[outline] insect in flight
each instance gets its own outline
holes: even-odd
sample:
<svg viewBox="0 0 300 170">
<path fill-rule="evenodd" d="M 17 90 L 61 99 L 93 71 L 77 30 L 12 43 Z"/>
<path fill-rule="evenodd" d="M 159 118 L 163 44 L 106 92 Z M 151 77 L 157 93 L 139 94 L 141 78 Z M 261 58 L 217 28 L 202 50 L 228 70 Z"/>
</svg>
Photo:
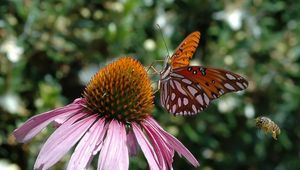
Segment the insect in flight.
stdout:
<svg viewBox="0 0 300 170">
<path fill-rule="evenodd" d="M 169 112 L 175 115 L 194 115 L 204 110 L 209 104 L 213 100 L 229 92 L 234 92 L 246 89 L 248 85 L 248 81 L 244 78 L 232 72 L 220 69 L 201 66 L 189 66 L 190 61 L 198 45 L 200 38 L 200 32 L 196 31 L 187 36 L 176 49 L 174 53 L 170 56 L 166 57 L 163 70 L 160 73 L 159 88 L 160 86 L 160 101 L 162 106 Z"/>
<path fill-rule="evenodd" d="M 267 133 L 268 132 L 272 133 L 272 137 L 276 140 L 277 140 L 277 137 L 280 133 L 281 132 L 279 126 L 269 118 L 267 117 L 261 116 L 263 117 L 257 117 L 256 120 L 256 127 L 261 129 Z"/>
</svg>

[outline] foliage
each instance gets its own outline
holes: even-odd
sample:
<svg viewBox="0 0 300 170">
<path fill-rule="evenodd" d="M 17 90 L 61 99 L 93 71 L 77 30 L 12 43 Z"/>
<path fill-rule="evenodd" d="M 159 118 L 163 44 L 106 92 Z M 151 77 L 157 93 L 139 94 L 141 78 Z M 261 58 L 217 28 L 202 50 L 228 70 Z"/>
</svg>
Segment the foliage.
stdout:
<svg viewBox="0 0 300 170">
<path fill-rule="evenodd" d="M 300 169 L 299 154 L 300 124 L 296 121 L 300 120 L 300 75 L 300 26 L 300 4 L 293 1 L 263 1 L 259 0 L 249 1 L 195 1 L 191 0 L 179 1 L 168 0 L 164 1 L 144 0 L 106 1 L 64 0 L 60 1 L 16 0 L 0 1 L 0 147 L 1 162 L 6 161 L 23 169 L 32 169 L 34 162 L 42 143 L 51 132 L 48 128 L 27 145 L 16 144 L 10 132 L 31 116 L 68 103 L 80 96 L 86 83 L 97 70 L 117 57 L 132 55 L 146 66 L 157 60 L 163 60 L 167 53 L 164 40 L 169 50 L 175 48 L 186 35 L 193 31 L 198 30 L 202 32 L 200 45 L 194 58 L 194 63 L 223 68 L 242 74 L 249 80 L 250 86 L 245 92 L 226 95 L 215 101 L 208 109 L 193 117 L 174 117 L 162 109 L 159 104 L 159 93 L 156 96 L 154 116 L 168 131 L 176 135 L 192 152 L 201 163 L 200 169 L 206 170 L 215 169 Z M 282 132 L 277 141 L 255 128 L 255 116 L 267 115 L 280 126 Z M 131 169 L 146 169 L 145 158 L 140 155 L 131 159 Z M 174 162 L 174 169 L 194 169 L 176 156 Z M 68 158 L 53 168 L 60 169 L 64 167 Z M 159 70 L 163 64 L 156 62 L 155 66 Z M 159 77 L 153 76 L 154 84 Z M 161 30 L 157 29 L 156 24 L 160 26 Z"/>
</svg>

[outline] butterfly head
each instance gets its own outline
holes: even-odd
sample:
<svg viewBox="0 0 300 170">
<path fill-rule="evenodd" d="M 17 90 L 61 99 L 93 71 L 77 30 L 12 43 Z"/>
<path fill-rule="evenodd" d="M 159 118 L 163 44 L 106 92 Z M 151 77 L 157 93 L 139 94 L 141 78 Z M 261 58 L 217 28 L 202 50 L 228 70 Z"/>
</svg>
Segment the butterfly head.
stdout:
<svg viewBox="0 0 300 170">
<path fill-rule="evenodd" d="M 170 68 L 171 62 L 170 56 L 166 56 L 168 57 L 165 57 L 164 62 L 164 69 L 163 67 L 164 70 L 168 68 L 169 66 Z"/>
</svg>

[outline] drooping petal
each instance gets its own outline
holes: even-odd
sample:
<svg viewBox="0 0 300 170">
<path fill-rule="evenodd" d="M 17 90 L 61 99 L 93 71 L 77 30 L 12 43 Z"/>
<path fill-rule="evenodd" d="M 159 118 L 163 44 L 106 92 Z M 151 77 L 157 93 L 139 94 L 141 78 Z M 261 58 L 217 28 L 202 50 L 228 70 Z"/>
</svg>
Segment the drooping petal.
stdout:
<svg viewBox="0 0 300 170">
<path fill-rule="evenodd" d="M 155 151 L 158 157 L 159 162 L 162 170 L 165 170 L 172 169 L 172 165 L 174 153 L 174 149 L 166 143 L 156 131 L 151 126 L 147 126 L 147 124 L 142 124 L 143 127 L 148 136 L 151 141 Z"/>
<path fill-rule="evenodd" d="M 93 158 L 95 149 L 96 149 L 97 145 L 97 143 L 100 143 L 103 139 L 104 135 L 106 134 L 106 130 L 104 126 L 105 123 L 103 119 L 99 119 L 94 124 L 85 134 L 76 147 L 75 151 L 72 155 L 68 165 L 68 170 L 80 170 L 87 169 L 91 159 Z"/>
<path fill-rule="evenodd" d="M 151 144 L 148 140 L 143 132 L 140 128 L 136 123 L 132 123 L 132 128 L 138 142 L 147 160 L 151 170 L 158 170 L 160 169 L 159 164 L 159 162 L 156 154 Z"/>
<path fill-rule="evenodd" d="M 156 127 L 150 124 L 146 121 L 142 123 L 143 129 L 144 127 L 148 135 L 149 133 L 152 134 L 154 137 L 155 135 L 155 140 L 159 140 L 160 143 L 161 141 L 162 147 L 165 147 L 167 153 L 169 154 L 168 157 L 172 158 L 174 155 L 174 149 L 172 145 L 170 145 L 170 144 L 166 137 L 164 136 L 166 135 L 161 134 L 159 129 Z M 157 125 L 159 126 L 158 123 Z"/>
<path fill-rule="evenodd" d="M 35 116 L 26 121 L 22 126 L 16 129 L 13 133 L 13 134 L 16 138 L 17 141 L 20 142 L 24 143 L 28 141 L 37 134 L 45 127 L 54 120 L 60 117 L 69 117 L 79 112 L 83 109 L 82 103 L 82 99 L 80 98 L 79 98 L 72 103 L 66 106 L 49 111 Z"/>
<path fill-rule="evenodd" d="M 47 169 L 50 167 L 63 157 L 74 144 L 78 142 L 78 141 L 88 129 L 95 121 L 97 117 L 98 116 L 94 115 L 87 117 L 83 117 L 87 115 L 86 113 L 80 113 L 73 116 L 73 117 L 68 120 L 62 125 L 51 135 L 42 148 L 39 154 L 34 166 L 35 169 Z"/>
<path fill-rule="evenodd" d="M 153 119 L 150 117 L 149 117 L 144 121 L 146 122 L 154 128 L 155 128 L 159 131 L 161 135 L 163 135 L 170 144 L 179 155 L 179 156 L 183 155 L 192 165 L 196 167 L 200 166 L 199 162 L 196 159 L 192 154 L 181 142 L 171 135 L 161 128 L 157 122 Z"/>
<path fill-rule="evenodd" d="M 138 146 L 138 144 L 135 136 L 132 130 L 130 130 L 127 134 L 127 144 L 130 157 L 131 156 L 133 156 L 137 154 Z"/>
<path fill-rule="evenodd" d="M 126 130 L 124 125 L 119 123 L 117 122 L 119 121 L 112 120 L 110 123 L 108 128 L 106 137 L 101 150 L 100 153 L 98 163 L 98 170 L 118 169 L 119 170 L 128 170 L 129 164 L 128 151 L 126 143 Z"/>
</svg>

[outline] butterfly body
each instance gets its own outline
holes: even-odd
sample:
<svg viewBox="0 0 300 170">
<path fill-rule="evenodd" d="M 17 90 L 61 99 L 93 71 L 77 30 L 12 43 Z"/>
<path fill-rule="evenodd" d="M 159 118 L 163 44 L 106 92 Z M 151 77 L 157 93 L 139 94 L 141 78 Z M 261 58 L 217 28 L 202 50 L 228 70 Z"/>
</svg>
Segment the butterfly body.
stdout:
<svg viewBox="0 0 300 170">
<path fill-rule="evenodd" d="M 177 48 L 171 57 L 166 58 L 164 69 L 160 73 L 159 87 L 161 92 L 160 97 L 161 105 L 169 112 L 175 115 L 191 115 L 196 114 L 204 110 L 209 104 L 211 100 L 215 99 L 228 92 L 238 91 L 247 88 L 248 82 L 242 77 L 234 73 L 225 70 L 205 67 L 201 66 L 189 66 L 189 63 L 198 45 L 200 37 L 200 32 L 194 32 L 187 36 Z"/>
</svg>

